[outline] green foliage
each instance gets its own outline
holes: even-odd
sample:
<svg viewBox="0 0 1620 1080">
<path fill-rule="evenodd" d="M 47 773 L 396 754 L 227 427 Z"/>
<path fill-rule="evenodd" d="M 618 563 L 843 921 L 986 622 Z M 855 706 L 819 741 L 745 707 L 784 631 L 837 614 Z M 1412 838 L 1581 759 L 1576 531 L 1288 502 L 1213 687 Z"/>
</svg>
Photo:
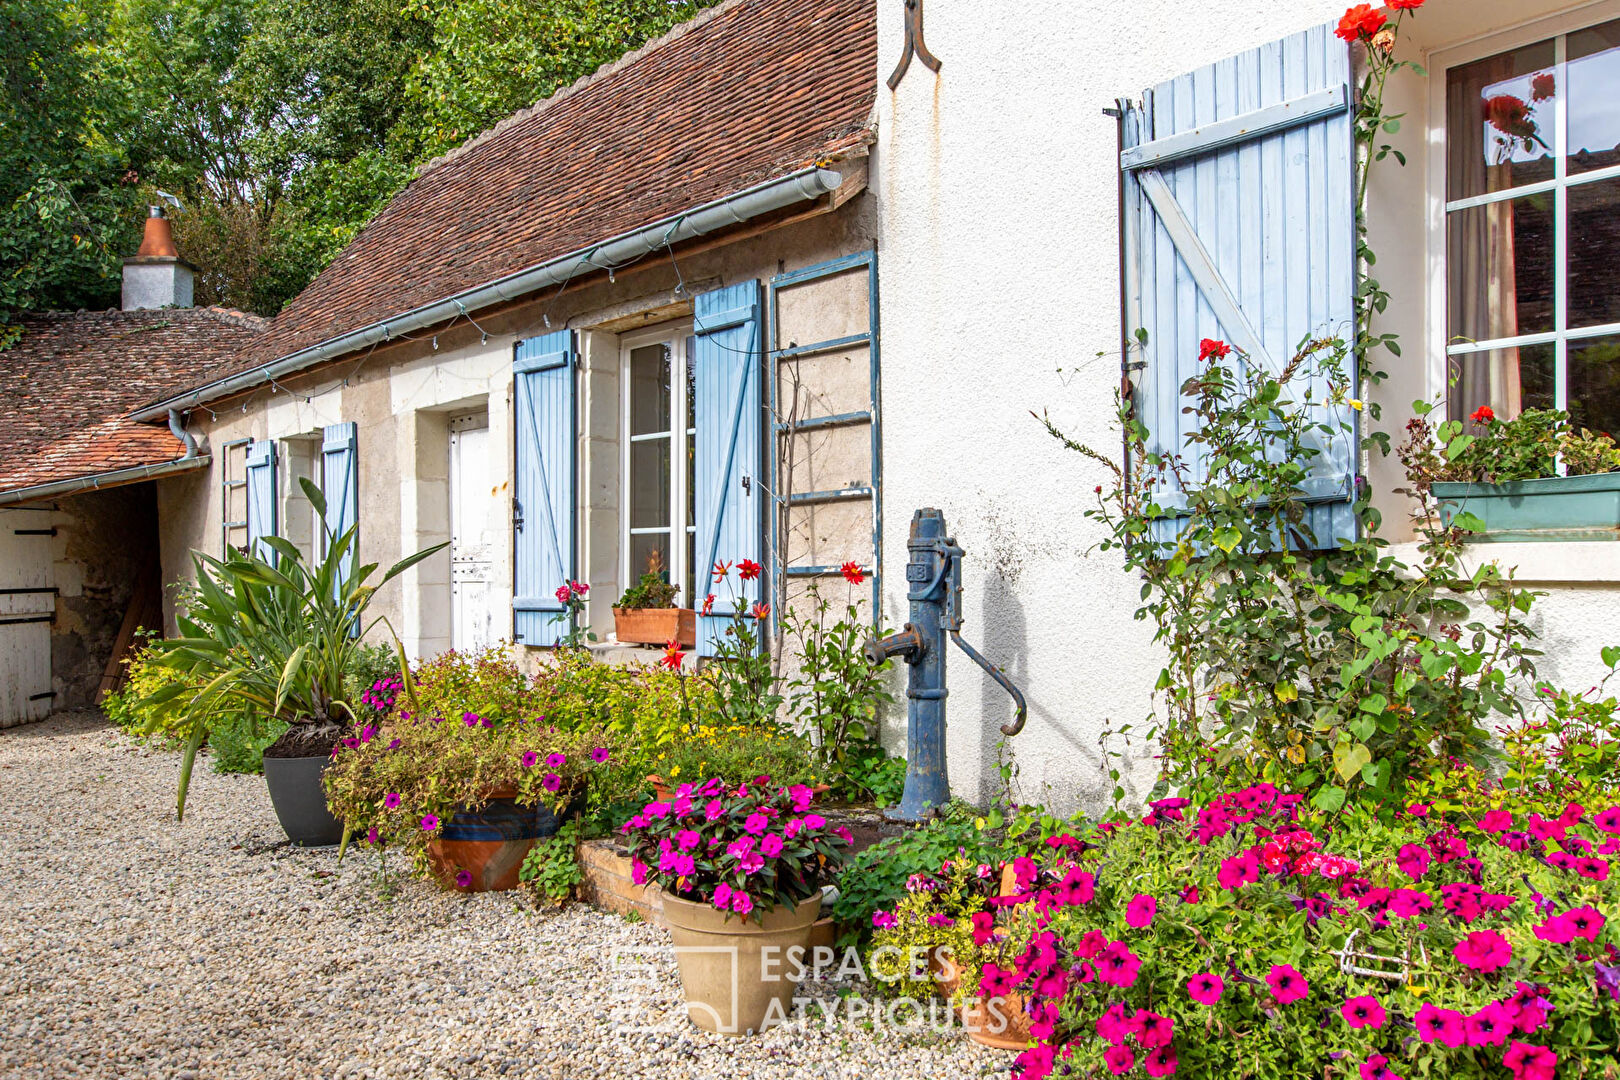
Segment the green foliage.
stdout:
<svg viewBox="0 0 1620 1080">
<path fill-rule="evenodd" d="M 421 54 L 411 73 L 406 94 L 412 117 L 411 137 L 427 158 L 451 149 L 519 109 L 526 108 L 697 13 L 713 0 L 415 0 L 405 10 L 432 27 L 432 46 Z"/>
<path fill-rule="evenodd" d="M 101 0 L 0 0 L 0 82 L 0 242 L 0 349 L 11 343 L 19 331 L 16 315 L 29 310 L 103 308 L 116 300 L 119 286 L 119 256 L 131 253 L 140 224 L 140 196 L 128 181 L 129 155 L 118 139 L 130 118 L 129 103 L 118 85 L 103 80 L 99 49 L 106 35 L 107 11 Z"/>
<path fill-rule="evenodd" d="M 173 737 L 174 733 L 165 729 L 161 720 L 154 725 L 154 711 L 143 703 L 150 695 L 170 685 L 180 684 L 195 687 L 197 683 L 188 683 L 181 675 L 170 668 L 154 663 L 153 648 L 157 635 L 142 630 L 138 645 L 125 660 L 126 680 L 123 687 L 107 695 L 101 707 L 108 719 L 127 734 Z"/>
<path fill-rule="evenodd" d="M 640 775 L 657 775 L 673 787 L 682 783 L 698 782 L 717 777 L 732 785 L 754 780 L 758 776 L 769 776 L 774 783 L 815 785 L 831 778 L 806 738 L 774 724 L 713 726 L 699 722 L 675 741 L 636 757 L 637 764 L 646 768 Z"/>
<path fill-rule="evenodd" d="M 668 582 L 660 572 L 650 570 L 643 574 L 638 584 L 628 587 L 615 606 L 620 609 L 636 610 L 673 608 L 675 599 L 680 591 L 678 587 Z"/>
<path fill-rule="evenodd" d="M 1448 420 L 1435 425 L 1428 419 L 1434 408 L 1427 403 L 1415 403 L 1420 419 L 1410 429 L 1405 454 L 1407 467 L 1415 482 L 1457 481 L 1503 483 L 1557 476 L 1560 458 L 1568 475 L 1606 473 L 1620 469 L 1620 451 L 1609 436 L 1571 427 L 1566 411 L 1527 409 L 1511 420 L 1498 419 L 1490 409 L 1480 409 L 1468 421 Z"/>
<path fill-rule="evenodd" d="M 929 887 L 905 891 L 893 905 L 891 924 L 874 933 L 865 954 L 866 968 L 883 996 L 925 1000 L 940 991 L 928 961 L 932 954 L 943 951 L 960 973 L 960 982 L 950 999 L 955 1005 L 976 996 L 982 959 L 969 922 L 973 915 L 986 909 L 988 898 L 996 894 L 1002 872 L 998 864 L 948 860 L 920 872 L 916 881 Z"/>
<path fill-rule="evenodd" d="M 262 720 L 250 713 L 226 711 L 210 731 L 206 742 L 215 771 L 221 773 L 259 774 L 263 772 L 263 752 L 284 734 L 290 725 L 280 720 Z"/>
<path fill-rule="evenodd" d="M 894 699 L 886 690 L 887 674 L 893 669 L 890 660 L 874 665 L 864 656 L 864 642 L 876 629 L 860 615 L 861 602 L 849 599 L 838 619 L 828 622 L 832 605 L 813 583 L 804 595 L 805 612 L 796 606 L 784 613 L 788 636 L 798 644 L 795 673 L 787 681 L 789 713 L 800 728 L 810 732 L 822 761 L 836 778 L 835 791 L 858 797 L 869 793 L 862 780 L 868 776 L 880 783 L 886 782 L 877 721 L 878 709 Z"/>
<path fill-rule="evenodd" d="M 509 646 L 502 643 L 473 653 L 451 650 L 417 664 L 412 671 L 413 714 L 428 718 L 460 721 L 465 713 L 471 713 L 505 723 L 539 717 L 541 707 Z M 570 729 L 580 724 L 564 723 Z M 562 722 L 560 718 L 552 718 L 552 722 Z"/>
<path fill-rule="evenodd" d="M 330 538 L 323 561 L 307 568 L 297 547 L 282 538 L 265 539 L 278 558 L 274 564 L 255 554 L 233 553 L 224 561 L 195 552 L 196 584 L 185 614 L 179 618 L 179 636 L 153 645 L 151 662 L 174 671 L 182 678 L 144 698 L 141 706 L 151 710 L 151 727 L 170 726 L 186 743 L 178 797 L 178 812 L 182 817 L 192 763 L 205 738 L 232 713 L 246 713 L 252 722 L 276 720 L 298 729 L 309 744 L 330 746 L 355 713 L 344 694 L 367 625 L 364 618 L 377 588 L 446 545 L 440 544 L 394 564 L 375 585 L 367 583 L 378 567 L 354 565 L 355 529 Z M 317 515 L 325 515 L 324 497 L 311 482 L 300 481 Z"/>
<path fill-rule="evenodd" d="M 886 838 L 854 855 L 838 881 L 839 895 L 831 911 L 846 944 L 861 939 L 871 932 L 873 912 L 891 908 L 907 894 L 906 883 L 914 874 L 935 872 L 947 860 L 973 865 L 995 862 L 1001 834 L 988 826 L 972 807 L 958 800 L 943 808 L 937 816 L 898 837 Z"/>
<path fill-rule="evenodd" d="M 559 905 L 567 902 L 583 879 L 583 872 L 578 860 L 578 848 L 581 838 L 582 827 L 580 819 L 574 817 L 562 825 L 554 836 L 537 841 L 526 856 L 520 871 L 520 880 L 532 886 L 543 901 Z"/>
</svg>

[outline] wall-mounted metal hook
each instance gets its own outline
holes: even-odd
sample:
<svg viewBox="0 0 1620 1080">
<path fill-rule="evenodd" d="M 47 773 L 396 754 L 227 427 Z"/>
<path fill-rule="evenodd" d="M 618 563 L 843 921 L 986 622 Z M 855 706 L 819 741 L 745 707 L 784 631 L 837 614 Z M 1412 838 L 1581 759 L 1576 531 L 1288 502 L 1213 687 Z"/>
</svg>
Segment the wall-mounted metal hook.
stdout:
<svg viewBox="0 0 1620 1080">
<path fill-rule="evenodd" d="M 924 37 L 924 23 L 923 0 L 906 0 L 906 38 L 902 58 L 887 83 L 891 91 L 896 89 L 907 73 L 913 56 L 918 57 L 928 69 L 936 73 L 941 69 L 942 63 L 927 47 Z"/>
</svg>

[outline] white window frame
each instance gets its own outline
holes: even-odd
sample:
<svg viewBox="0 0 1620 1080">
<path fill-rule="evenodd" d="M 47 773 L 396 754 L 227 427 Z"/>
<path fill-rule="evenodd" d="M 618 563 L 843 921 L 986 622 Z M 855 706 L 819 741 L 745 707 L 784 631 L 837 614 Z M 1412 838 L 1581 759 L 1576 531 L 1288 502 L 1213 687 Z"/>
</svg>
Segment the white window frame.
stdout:
<svg viewBox="0 0 1620 1080">
<path fill-rule="evenodd" d="M 322 450 L 322 431 L 315 431 L 277 437 L 277 481 L 280 491 L 276 494 L 280 502 L 277 534 L 300 549 L 306 560 L 306 565 L 313 567 L 325 557 L 327 545 L 324 520 L 305 496 L 294 468 L 294 460 L 308 464 L 310 471 L 308 477 L 325 496 Z M 307 529 L 307 546 L 304 537 L 293 539 L 295 516 L 299 523 L 300 531 Z"/>
<path fill-rule="evenodd" d="M 692 361 L 686 346 L 694 331 L 691 321 L 667 324 L 620 338 L 621 437 L 620 450 L 620 574 L 626 588 L 639 582 L 645 568 L 631 566 L 632 536 L 666 533 L 662 528 L 631 528 L 631 443 L 666 438 L 670 439 L 670 489 L 668 563 L 669 580 L 679 588 L 678 604 L 693 608 L 695 599 L 687 595 L 686 583 L 690 575 L 696 581 L 702 579 L 687 564 L 686 535 L 676 544 L 675 535 L 682 531 L 689 496 L 685 466 L 685 440 L 695 432 L 695 416 L 687 416 L 685 388 L 688 368 Z M 654 344 L 666 344 L 670 347 L 671 367 L 670 413 L 664 432 L 631 436 L 631 355 L 635 350 Z M 684 527 L 684 534 L 696 534 L 695 522 Z"/>
<path fill-rule="evenodd" d="M 1427 183 L 1430 208 L 1428 234 L 1431 269 L 1428 303 L 1429 340 L 1427 382 L 1433 394 L 1449 396 L 1449 360 L 1454 356 L 1500 348 L 1555 343 L 1555 408 L 1566 409 L 1567 353 L 1568 342 L 1620 333 L 1620 323 L 1568 330 L 1566 300 L 1567 289 L 1566 194 L 1569 187 L 1620 176 L 1620 165 L 1579 174 L 1572 183 L 1566 175 L 1567 102 L 1564 39 L 1570 33 L 1620 18 L 1620 0 L 1602 0 L 1432 52 L 1424 59 L 1428 78 L 1428 132 Z M 1447 82 L 1450 69 L 1553 38 L 1560 92 L 1556 100 L 1555 178 L 1460 200 L 1448 200 Z M 1454 343 L 1449 340 L 1449 277 L 1447 235 L 1450 212 L 1545 191 L 1554 191 L 1554 331 L 1474 343 Z"/>
</svg>

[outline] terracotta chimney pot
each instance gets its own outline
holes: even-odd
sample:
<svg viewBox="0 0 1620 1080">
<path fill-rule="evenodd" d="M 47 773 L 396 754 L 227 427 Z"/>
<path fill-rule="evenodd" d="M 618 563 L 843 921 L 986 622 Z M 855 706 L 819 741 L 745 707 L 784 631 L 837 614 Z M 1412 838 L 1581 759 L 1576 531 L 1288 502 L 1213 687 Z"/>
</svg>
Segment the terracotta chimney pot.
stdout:
<svg viewBox="0 0 1620 1080">
<path fill-rule="evenodd" d="M 137 252 L 137 257 L 178 257 L 179 253 L 173 238 L 171 225 L 161 207 L 153 206 L 149 208 L 149 215 L 145 222 L 143 240 Z"/>
</svg>

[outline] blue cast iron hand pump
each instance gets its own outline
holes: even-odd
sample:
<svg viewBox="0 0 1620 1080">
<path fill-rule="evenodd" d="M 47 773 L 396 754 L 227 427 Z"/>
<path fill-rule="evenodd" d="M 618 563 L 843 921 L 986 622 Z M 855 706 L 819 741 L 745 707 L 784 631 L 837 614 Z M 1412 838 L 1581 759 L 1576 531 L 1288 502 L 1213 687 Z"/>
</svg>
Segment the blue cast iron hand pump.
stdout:
<svg viewBox="0 0 1620 1080">
<path fill-rule="evenodd" d="M 1015 736 L 1023 729 L 1027 716 L 1026 700 L 1005 674 L 962 639 L 961 566 L 965 553 L 948 534 L 943 514 L 938 509 L 924 508 L 914 513 L 908 544 L 910 555 L 906 572 L 911 618 L 902 631 L 868 642 L 864 653 L 873 664 L 898 655 L 909 665 L 907 777 L 901 805 L 888 816 L 900 821 L 917 821 L 950 801 L 946 753 L 946 699 L 948 695 L 945 635 L 1014 698 L 1016 719 L 1000 727 L 1004 735 Z"/>
</svg>

